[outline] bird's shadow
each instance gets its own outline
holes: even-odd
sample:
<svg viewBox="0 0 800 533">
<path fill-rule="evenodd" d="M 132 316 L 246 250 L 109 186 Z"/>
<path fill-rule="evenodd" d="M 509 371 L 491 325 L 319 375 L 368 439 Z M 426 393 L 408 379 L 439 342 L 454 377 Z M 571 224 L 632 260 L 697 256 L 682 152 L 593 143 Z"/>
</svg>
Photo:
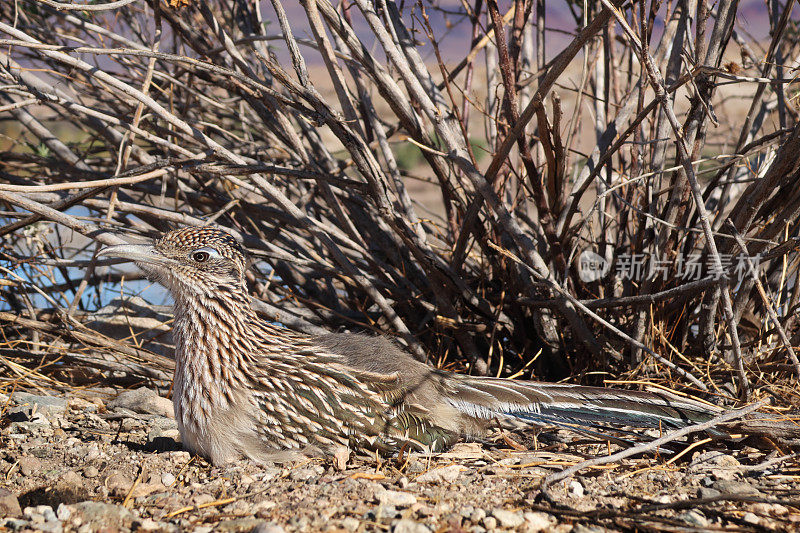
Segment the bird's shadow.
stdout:
<svg viewBox="0 0 800 533">
<path fill-rule="evenodd" d="M 153 453 L 157 453 L 177 451 L 185 451 L 182 444 L 169 437 L 156 437 L 150 441 L 143 443 L 125 439 L 114 439 L 111 444 L 119 444 L 125 446 L 132 451 L 136 452 Z"/>
</svg>

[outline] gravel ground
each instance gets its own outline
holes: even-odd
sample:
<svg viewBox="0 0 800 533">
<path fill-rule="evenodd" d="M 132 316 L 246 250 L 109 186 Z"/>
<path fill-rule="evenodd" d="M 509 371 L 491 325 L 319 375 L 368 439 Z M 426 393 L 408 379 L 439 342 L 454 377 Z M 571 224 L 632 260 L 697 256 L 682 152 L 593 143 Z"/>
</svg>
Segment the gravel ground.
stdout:
<svg viewBox="0 0 800 533">
<path fill-rule="evenodd" d="M 610 447 L 562 432 L 540 434 L 537 451 L 520 449 L 518 442 L 534 447 L 529 435 L 499 436 L 494 443 L 462 443 L 443 455 L 415 455 L 389 459 L 363 457 L 315 459 L 285 464 L 258 464 L 246 461 L 219 469 L 181 450 L 170 401 L 145 388 L 117 395 L 82 392 L 82 397 L 21 393 L 0 397 L 3 414 L 0 426 L 0 475 L 0 530 L 57 532 L 66 531 L 210 531 L 276 533 L 284 531 L 389 531 L 401 533 L 510 531 L 698 531 L 728 529 L 743 531 L 800 531 L 800 469 L 796 459 L 777 461 L 782 451 L 753 448 L 743 443 L 733 447 L 703 443 L 670 465 L 667 456 L 649 456 L 593 470 L 551 486 L 545 495 L 540 489 L 542 477 L 587 458 L 607 454 Z"/>
</svg>

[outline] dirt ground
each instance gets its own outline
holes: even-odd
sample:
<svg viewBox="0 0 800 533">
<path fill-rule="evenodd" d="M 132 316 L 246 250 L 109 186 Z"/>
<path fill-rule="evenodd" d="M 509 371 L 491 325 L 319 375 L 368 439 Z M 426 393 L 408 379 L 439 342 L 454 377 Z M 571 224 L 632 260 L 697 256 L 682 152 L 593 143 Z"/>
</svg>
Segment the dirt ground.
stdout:
<svg viewBox="0 0 800 533">
<path fill-rule="evenodd" d="M 451 532 L 518 531 L 588 532 L 593 531 L 781 531 L 800 530 L 800 469 L 794 457 L 782 458 L 783 451 L 696 440 L 695 447 L 673 462 L 663 453 L 588 470 L 541 491 L 542 477 L 588 458 L 606 454 L 615 447 L 563 432 L 539 432 L 536 450 L 520 450 L 519 442 L 534 448 L 530 434 L 499 437 L 493 442 L 459 444 L 447 453 L 386 458 L 362 457 L 315 459 L 286 464 L 258 464 L 246 461 L 219 469 L 181 449 L 170 401 L 145 388 L 118 394 L 114 391 L 84 391 L 66 396 L 46 391 L 0 395 L 3 414 L 0 429 L 0 530 L 57 532 L 66 531 L 224 531 L 228 532 L 335 531 Z"/>
</svg>

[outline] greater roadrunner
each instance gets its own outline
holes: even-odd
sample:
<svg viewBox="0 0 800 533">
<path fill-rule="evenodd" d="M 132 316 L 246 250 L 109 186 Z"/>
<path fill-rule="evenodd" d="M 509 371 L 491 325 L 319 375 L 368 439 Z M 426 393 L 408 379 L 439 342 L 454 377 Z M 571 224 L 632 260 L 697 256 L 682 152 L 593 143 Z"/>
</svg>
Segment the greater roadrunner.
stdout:
<svg viewBox="0 0 800 533">
<path fill-rule="evenodd" d="M 174 338 L 176 346 L 173 397 L 175 415 L 184 446 L 220 465 L 243 457 L 271 461 L 299 453 L 334 452 L 343 446 L 391 452 L 407 447 L 438 452 L 460 438 L 482 436 L 493 423 L 516 422 L 546 424 L 616 424 L 643 427 L 677 427 L 712 418 L 720 410 L 672 395 L 462 375 L 434 369 L 418 361 L 387 338 L 345 333 L 310 335 L 293 332 L 260 319 L 251 307 L 244 282 L 246 255 L 236 239 L 221 230 L 205 227 L 173 230 L 151 244 L 112 245 L 97 255 L 130 260 L 172 292 L 175 309 Z"/>
</svg>

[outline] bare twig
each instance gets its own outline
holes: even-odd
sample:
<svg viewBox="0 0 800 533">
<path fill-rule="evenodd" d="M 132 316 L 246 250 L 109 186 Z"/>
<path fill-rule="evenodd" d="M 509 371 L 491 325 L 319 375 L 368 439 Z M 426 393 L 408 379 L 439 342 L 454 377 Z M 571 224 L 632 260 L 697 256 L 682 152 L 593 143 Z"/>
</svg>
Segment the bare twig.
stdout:
<svg viewBox="0 0 800 533">
<path fill-rule="evenodd" d="M 541 486 L 545 489 L 554 483 L 567 478 L 586 468 L 616 462 L 622 459 L 645 452 L 655 450 L 668 443 L 695 432 L 711 429 L 723 423 L 741 418 L 765 405 L 767 401 L 763 400 L 741 408 L 723 413 L 705 422 L 684 427 L 670 432 L 657 439 L 639 444 L 610 455 L 587 460 L 555 473 L 551 474 L 544 478 Z"/>
</svg>

